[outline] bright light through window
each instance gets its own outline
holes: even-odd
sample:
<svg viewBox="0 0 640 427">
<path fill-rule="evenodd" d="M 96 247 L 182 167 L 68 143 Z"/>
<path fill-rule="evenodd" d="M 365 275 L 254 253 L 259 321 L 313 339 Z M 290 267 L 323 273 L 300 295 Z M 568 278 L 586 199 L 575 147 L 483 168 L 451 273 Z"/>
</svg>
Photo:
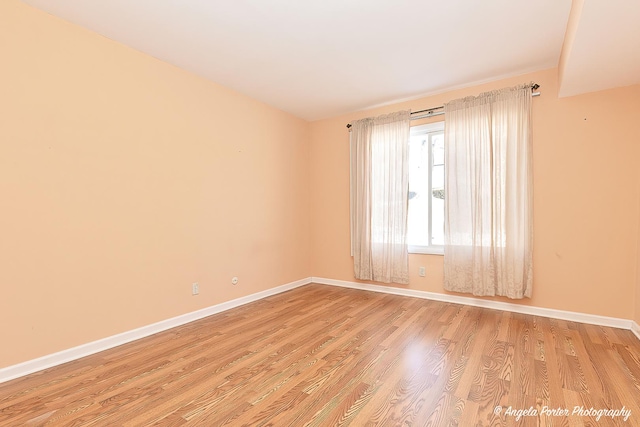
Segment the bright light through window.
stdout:
<svg viewBox="0 0 640 427">
<path fill-rule="evenodd" d="M 409 195 L 408 218 L 408 237 L 409 251 L 413 253 L 431 253 L 442 254 L 444 241 L 444 122 L 412 127 L 409 149 Z"/>
</svg>

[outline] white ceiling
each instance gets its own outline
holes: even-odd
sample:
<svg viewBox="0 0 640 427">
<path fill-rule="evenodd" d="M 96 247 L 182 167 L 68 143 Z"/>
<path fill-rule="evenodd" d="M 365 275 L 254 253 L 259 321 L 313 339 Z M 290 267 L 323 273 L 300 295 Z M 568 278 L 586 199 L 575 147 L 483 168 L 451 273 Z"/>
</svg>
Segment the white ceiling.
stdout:
<svg viewBox="0 0 640 427">
<path fill-rule="evenodd" d="M 568 96 L 640 83 L 640 0 L 581 0 L 576 1 L 571 12 L 571 19 L 577 19 L 578 23 L 573 34 L 567 37 L 567 41 L 573 39 L 572 43 L 565 48 L 566 61 L 561 88 L 559 92 L 560 96 Z"/>
<path fill-rule="evenodd" d="M 319 119 L 404 99 L 547 68 L 558 66 L 572 0 L 449 0 L 330 0 L 314 1 L 290 0 L 22 0 L 29 4 L 139 50 L 307 120 Z M 589 56 L 588 47 L 593 31 L 580 28 L 571 54 Z M 578 74 L 584 60 L 567 63 L 567 70 Z M 609 2 L 586 0 L 601 4 L 588 14 L 596 18 Z M 611 0 L 620 3 L 640 3 L 635 0 Z M 632 45 L 638 58 L 637 36 Z"/>
</svg>

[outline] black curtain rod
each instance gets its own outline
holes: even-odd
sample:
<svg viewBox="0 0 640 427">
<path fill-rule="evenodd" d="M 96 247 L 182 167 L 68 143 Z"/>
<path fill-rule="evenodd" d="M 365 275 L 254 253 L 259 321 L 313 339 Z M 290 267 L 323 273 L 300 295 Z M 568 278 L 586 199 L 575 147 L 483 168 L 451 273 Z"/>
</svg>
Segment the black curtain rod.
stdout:
<svg viewBox="0 0 640 427">
<path fill-rule="evenodd" d="M 435 107 L 411 112 L 411 115 L 425 113 L 419 117 L 412 117 L 411 120 L 418 119 L 426 118 L 439 115 L 443 115 L 445 111 L 436 111 L 444 109 L 444 106 Z M 536 90 L 541 87 L 535 82 L 531 87 L 532 92 Z M 539 96 L 541 93 L 532 93 L 532 96 Z M 348 129 L 352 127 L 351 123 L 348 123 L 346 126 Z"/>
</svg>

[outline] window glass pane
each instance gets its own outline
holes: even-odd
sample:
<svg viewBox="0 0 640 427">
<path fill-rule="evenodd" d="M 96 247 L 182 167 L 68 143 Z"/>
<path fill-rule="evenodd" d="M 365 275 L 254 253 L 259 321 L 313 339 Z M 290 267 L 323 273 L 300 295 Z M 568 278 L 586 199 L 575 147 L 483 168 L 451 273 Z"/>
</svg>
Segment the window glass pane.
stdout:
<svg viewBox="0 0 640 427">
<path fill-rule="evenodd" d="M 444 245 L 444 133 L 437 134 L 433 134 L 431 139 L 433 148 L 432 184 L 432 238 L 431 245 Z"/>
<path fill-rule="evenodd" d="M 429 203 L 427 189 L 429 175 L 428 160 L 428 138 L 426 134 L 411 136 L 409 147 L 409 189 L 408 222 L 408 235 L 407 237 L 409 245 L 423 246 L 428 245 L 428 215 Z"/>
<path fill-rule="evenodd" d="M 431 138 L 433 149 L 433 176 L 432 174 L 433 183 L 432 185 L 434 189 L 439 188 L 444 188 L 444 137 L 443 133 L 433 134 Z"/>
<path fill-rule="evenodd" d="M 429 246 L 443 246 L 444 240 L 444 123 L 433 123 L 412 128 L 412 133 L 409 145 L 409 186 L 408 219 L 408 244 L 420 251 L 419 246 L 430 252 Z"/>
</svg>

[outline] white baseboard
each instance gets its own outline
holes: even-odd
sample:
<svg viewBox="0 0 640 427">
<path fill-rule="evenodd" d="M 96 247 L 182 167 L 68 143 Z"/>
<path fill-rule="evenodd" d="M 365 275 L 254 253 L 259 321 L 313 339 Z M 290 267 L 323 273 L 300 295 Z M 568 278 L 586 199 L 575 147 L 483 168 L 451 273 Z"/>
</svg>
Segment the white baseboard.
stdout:
<svg viewBox="0 0 640 427">
<path fill-rule="evenodd" d="M 218 313 L 276 294 L 283 292 L 311 283 L 311 278 L 305 278 L 280 286 L 239 298 L 152 324 L 68 349 L 38 358 L 0 369 L 0 383 L 4 382 L 39 371 L 74 360 L 164 331 Z"/>
<path fill-rule="evenodd" d="M 310 277 L 283 285 L 162 321 L 45 356 L 0 369 L 0 383 L 4 382 L 74 360 L 170 329 L 218 313 L 311 283 L 315 283 L 426 299 L 500 310 L 604 326 L 629 329 L 640 339 L 640 326 L 632 320 L 521 305 L 461 296 L 362 283 L 315 277 Z"/>
<path fill-rule="evenodd" d="M 392 294 L 473 306 L 558 319 L 584 323 L 632 330 L 640 340 L 640 331 L 637 324 L 631 320 L 560 310 L 536 307 L 455 295 L 435 293 L 424 291 L 405 289 L 389 286 L 385 286 L 315 277 L 310 279 L 314 283 Z M 634 330 L 632 324 L 637 328 Z"/>
<path fill-rule="evenodd" d="M 640 341 L 640 326 L 637 322 L 633 321 L 632 320 L 631 330 L 636 336 Z"/>
</svg>

